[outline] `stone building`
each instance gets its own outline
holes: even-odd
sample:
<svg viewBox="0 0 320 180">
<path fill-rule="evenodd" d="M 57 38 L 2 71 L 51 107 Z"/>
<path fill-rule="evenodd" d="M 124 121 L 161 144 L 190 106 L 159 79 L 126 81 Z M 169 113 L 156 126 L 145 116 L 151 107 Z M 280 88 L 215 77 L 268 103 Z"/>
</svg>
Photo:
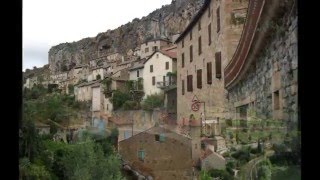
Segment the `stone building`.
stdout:
<svg viewBox="0 0 320 180">
<path fill-rule="evenodd" d="M 240 38 L 243 27 L 243 23 L 237 23 L 232 21 L 232 14 L 238 9 L 246 9 L 248 2 L 242 1 L 220 0 L 222 1 L 205 0 L 203 5 L 186 28 L 176 40 L 177 48 L 177 95 L 178 100 L 177 115 L 178 123 L 187 122 L 192 117 L 199 121 L 203 113 L 205 119 L 212 119 L 223 118 L 226 110 L 225 104 L 226 94 L 224 86 L 224 76 L 222 72 L 224 66 L 232 56 Z"/>
<path fill-rule="evenodd" d="M 297 33 L 298 29 L 296 4 L 298 2 L 289 1 L 280 5 L 280 1 L 275 0 L 267 1 L 252 0 L 249 5 L 248 16 L 240 42 L 234 55 L 224 70 L 225 80 L 225 86 L 228 91 L 228 101 L 230 109 L 230 119 L 242 119 L 249 120 L 252 115 L 262 119 L 277 119 L 297 123 L 298 121 L 298 100 L 297 87 L 298 83 L 297 42 Z"/>
<path fill-rule="evenodd" d="M 119 152 L 124 162 L 134 170 L 146 177 L 150 176 L 156 179 L 192 179 L 193 168 L 193 164 L 191 144 L 192 140 L 189 138 L 166 129 L 161 127 L 152 127 L 152 128 L 137 134 L 127 139 L 125 139 L 119 142 Z"/>
<path fill-rule="evenodd" d="M 92 88 L 90 88 L 94 85 L 99 84 L 101 80 L 97 80 L 99 81 L 94 81 L 82 83 L 78 85 L 74 86 L 74 90 L 75 98 L 76 101 L 91 101 L 92 99 Z"/>
<path fill-rule="evenodd" d="M 160 50 L 161 51 L 156 50 L 144 63 L 143 78 L 143 84 L 145 96 L 158 93 L 162 93 L 164 89 L 170 85 L 175 84 L 175 79 L 168 75 L 168 73 L 172 73 L 176 71 L 176 54 L 175 52 L 171 52 Z"/>
<path fill-rule="evenodd" d="M 145 58 L 149 58 L 155 51 L 160 50 L 166 47 L 172 46 L 172 42 L 170 40 L 162 38 L 155 38 L 157 39 L 150 40 L 145 42 L 141 44 L 140 51 L 140 57 L 141 59 Z"/>
</svg>

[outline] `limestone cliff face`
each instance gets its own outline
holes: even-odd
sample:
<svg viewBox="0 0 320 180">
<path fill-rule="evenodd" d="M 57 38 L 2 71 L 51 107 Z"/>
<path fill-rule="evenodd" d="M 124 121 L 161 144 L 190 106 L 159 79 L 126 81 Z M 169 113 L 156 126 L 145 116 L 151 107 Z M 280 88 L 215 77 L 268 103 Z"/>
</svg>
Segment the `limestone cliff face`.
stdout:
<svg viewBox="0 0 320 180">
<path fill-rule="evenodd" d="M 77 65 L 87 63 L 92 59 L 97 58 L 99 49 L 103 48 L 106 53 L 117 52 L 124 54 L 130 49 L 133 49 L 145 41 L 153 38 L 159 29 L 158 23 L 159 17 L 161 15 L 164 26 L 164 34 L 169 37 L 184 30 L 193 16 L 200 8 L 205 0 L 173 0 L 170 5 L 166 5 L 154 11 L 147 16 L 140 19 L 136 18 L 130 22 L 115 29 L 100 33 L 96 37 L 90 38 L 85 38 L 79 41 L 70 43 L 63 43 L 51 48 L 48 55 L 50 68 L 51 73 L 57 73 L 69 70 L 71 68 Z"/>
</svg>

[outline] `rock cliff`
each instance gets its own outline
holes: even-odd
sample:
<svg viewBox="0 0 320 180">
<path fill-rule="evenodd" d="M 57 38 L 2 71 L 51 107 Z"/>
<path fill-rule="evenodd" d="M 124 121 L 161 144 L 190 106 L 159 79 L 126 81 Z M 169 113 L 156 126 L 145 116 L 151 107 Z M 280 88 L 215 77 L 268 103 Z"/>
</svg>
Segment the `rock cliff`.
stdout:
<svg viewBox="0 0 320 180">
<path fill-rule="evenodd" d="M 128 50 L 133 49 L 145 41 L 153 38 L 157 33 L 158 23 L 159 19 L 162 19 L 164 26 L 165 35 L 170 38 L 173 35 L 182 32 L 193 16 L 200 8 L 205 0 L 172 0 L 171 4 L 163 6 L 150 13 L 148 16 L 143 17 L 140 19 L 136 18 L 126 24 L 119 27 L 113 30 L 108 30 L 105 32 L 99 33 L 96 37 L 90 38 L 85 38 L 79 41 L 70 43 L 62 43 L 51 48 L 48 55 L 50 70 L 54 74 L 67 71 L 74 66 L 81 64 L 87 63 L 92 59 L 97 58 L 99 49 L 103 48 L 106 53 L 119 52 L 124 55 Z"/>
</svg>

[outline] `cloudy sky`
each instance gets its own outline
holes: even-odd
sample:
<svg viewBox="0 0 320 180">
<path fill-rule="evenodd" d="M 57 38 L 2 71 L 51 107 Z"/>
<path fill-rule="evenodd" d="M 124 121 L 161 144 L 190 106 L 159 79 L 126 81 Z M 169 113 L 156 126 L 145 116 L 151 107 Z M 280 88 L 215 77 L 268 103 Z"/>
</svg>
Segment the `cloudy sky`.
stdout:
<svg viewBox="0 0 320 180">
<path fill-rule="evenodd" d="M 106 30 L 116 28 L 130 21 L 135 18 L 139 18 L 146 16 L 154 10 L 161 7 L 163 5 L 170 4 L 172 0 L 23 0 L 23 71 L 27 68 L 31 69 L 35 66 L 40 67 L 48 63 L 48 52 L 51 47 L 60 43 L 77 41 L 87 37 L 95 37 L 98 33 L 108 31 Z"/>
</svg>

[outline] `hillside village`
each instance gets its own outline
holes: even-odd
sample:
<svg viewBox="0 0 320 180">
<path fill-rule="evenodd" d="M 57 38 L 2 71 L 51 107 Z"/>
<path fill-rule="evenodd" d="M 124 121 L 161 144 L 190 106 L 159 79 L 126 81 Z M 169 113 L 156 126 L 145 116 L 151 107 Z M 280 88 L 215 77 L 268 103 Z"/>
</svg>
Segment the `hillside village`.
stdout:
<svg viewBox="0 0 320 180">
<path fill-rule="evenodd" d="M 24 89 L 30 89 L 40 84 L 46 88 L 75 97 L 75 101 L 89 103 L 87 108 L 88 116 L 82 116 L 77 127 L 72 129 L 76 134 L 80 129 L 95 128 L 109 130 L 116 127 L 119 132 L 117 150 L 121 157 L 123 169 L 134 172 L 139 179 L 193 179 L 199 176 L 203 170 L 208 171 L 212 169 L 229 170 L 233 176 L 248 179 L 247 173 L 237 174 L 242 165 L 229 166 L 235 158 L 229 155 L 245 146 L 256 148 L 262 145 L 267 153 L 273 151 L 274 144 L 281 143 L 288 133 L 301 130 L 298 110 L 297 15 L 295 1 L 235 0 L 204 0 L 201 7 L 182 31 L 169 36 L 160 15 L 154 29 L 153 37 L 145 41 L 124 53 L 117 51 L 111 52 L 107 46 L 102 43 L 96 49 L 97 56 L 90 57 L 83 63 L 69 65 L 64 72 L 58 72 L 52 68 L 55 64 L 50 64 L 24 72 Z M 35 125 L 44 133 L 49 133 L 49 126 L 42 123 Z M 249 159 L 260 158 L 258 153 Z"/>
</svg>

